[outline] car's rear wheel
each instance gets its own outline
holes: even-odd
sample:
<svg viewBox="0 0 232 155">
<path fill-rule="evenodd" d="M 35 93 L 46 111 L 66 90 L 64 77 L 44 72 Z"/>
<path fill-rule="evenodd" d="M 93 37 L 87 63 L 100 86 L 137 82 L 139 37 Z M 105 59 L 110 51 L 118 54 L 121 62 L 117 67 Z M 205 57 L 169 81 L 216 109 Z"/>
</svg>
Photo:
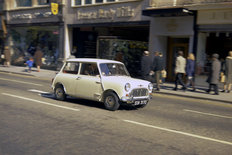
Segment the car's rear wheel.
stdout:
<svg viewBox="0 0 232 155">
<path fill-rule="evenodd" d="M 55 97 L 57 100 L 61 100 L 62 101 L 66 99 L 66 96 L 63 86 L 59 85 L 60 86 L 56 86 L 54 93 L 55 93 Z"/>
<path fill-rule="evenodd" d="M 105 95 L 104 100 L 104 104 L 106 109 L 109 110 L 114 111 L 118 109 L 120 105 L 119 103 L 119 99 L 117 95 L 115 93 L 111 92 L 107 92 Z"/>
</svg>

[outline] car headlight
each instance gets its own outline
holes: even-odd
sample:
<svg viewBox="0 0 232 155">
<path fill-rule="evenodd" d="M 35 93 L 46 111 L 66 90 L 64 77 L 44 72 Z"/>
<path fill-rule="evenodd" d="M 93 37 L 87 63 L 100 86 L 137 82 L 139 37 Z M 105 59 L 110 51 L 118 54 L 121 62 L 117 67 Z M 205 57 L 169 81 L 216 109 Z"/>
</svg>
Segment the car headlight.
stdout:
<svg viewBox="0 0 232 155">
<path fill-rule="evenodd" d="M 125 88 L 126 91 L 128 92 L 130 90 L 131 86 L 129 83 L 126 83 Z"/>
<path fill-rule="evenodd" d="M 151 82 L 148 86 L 148 90 L 149 88 L 150 92 L 153 88 L 153 84 Z"/>
</svg>

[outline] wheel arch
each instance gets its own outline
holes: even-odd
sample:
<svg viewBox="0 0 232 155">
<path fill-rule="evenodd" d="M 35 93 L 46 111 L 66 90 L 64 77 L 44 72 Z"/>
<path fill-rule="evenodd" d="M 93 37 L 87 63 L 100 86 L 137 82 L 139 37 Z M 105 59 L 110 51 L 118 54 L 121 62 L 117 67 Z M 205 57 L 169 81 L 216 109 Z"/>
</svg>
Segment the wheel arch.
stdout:
<svg viewBox="0 0 232 155">
<path fill-rule="evenodd" d="M 120 101 L 120 99 L 117 93 L 117 92 L 111 89 L 107 89 L 109 90 L 105 90 L 102 95 L 101 101 L 104 102 L 105 95 L 110 92 L 115 93 L 113 94 L 117 94 L 116 95 Z"/>
<path fill-rule="evenodd" d="M 61 83 L 59 82 L 55 84 L 55 88 L 59 87 L 59 86 L 63 87 L 63 88 L 66 94 L 66 89 L 64 85 Z M 55 90 L 55 89 L 54 88 L 54 90 Z"/>
</svg>

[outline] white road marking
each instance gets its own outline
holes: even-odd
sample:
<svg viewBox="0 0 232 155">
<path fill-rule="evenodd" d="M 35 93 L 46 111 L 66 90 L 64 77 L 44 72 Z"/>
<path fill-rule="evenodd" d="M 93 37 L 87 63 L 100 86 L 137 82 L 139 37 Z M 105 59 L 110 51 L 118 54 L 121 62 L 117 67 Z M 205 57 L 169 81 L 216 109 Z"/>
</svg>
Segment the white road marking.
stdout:
<svg viewBox="0 0 232 155">
<path fill-rule="evenodd" d="M 155 126 L 147 124 L 137 122 L 129 120 L 124 120 L 122 121 L 126 122 L 142 126 L 156 129 L 169 132 L 183 135 L 192 137 L 206 140 L 215 142 L 229 145 L 232 145 L 232 142 L 225 141 L 212 138 L 202 136 L 193 134 L 180 131 L 176 130 L 174 130 L 166 128 Z"/>
<path fill-rule="evenodd" d="M 33 83 L 27 82 L 15 80 L 10 79 L 0 78 L 0 80 L 2 80 L 14 82 L 20 83 L 33 85 L 38 86 L 42 86 L 44 85 Z"/>
<path fill-rule="evenodd" d="M 232 117 L 228 116 L 219 115 L 210 113 L 206 113 L 192 110 L 184 109 L 184 111 L 195 113 L 206 115 L 218 117 L 225 118 L 232 119 Z"/>
<path fill-rule="evenodd" d="M 24 97 L 11 94 L 6 93 L 2 93 L 2 95 L 4 95 L 12 97 L 21 99 L 29 101 L 33 101 L 34 102 L 43 104 L 56 107 L 65 109 L 75 111 L 80 111 L 80 109 L 77 109 L 63 106 L 57 105 L 50 103 L 42 101 L 37 100 Z"/>
<path fill-rule="evenodd" d="M 49 92 L 42 91 L 34 89 L 30 89 L 27 91 L 38 93 L 44 94 L 48 94 Z"/>
</svg>

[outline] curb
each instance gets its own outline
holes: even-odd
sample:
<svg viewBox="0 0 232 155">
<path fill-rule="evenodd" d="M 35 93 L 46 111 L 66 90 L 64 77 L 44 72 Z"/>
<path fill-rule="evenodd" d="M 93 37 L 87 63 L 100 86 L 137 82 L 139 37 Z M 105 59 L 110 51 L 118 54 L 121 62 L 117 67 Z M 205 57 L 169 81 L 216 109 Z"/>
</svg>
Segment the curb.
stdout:
<svg viewBox="0 0 232 155">
<path fill-rule="evenodd" d="M 218 102 L 216 101 L 221 102 L 232 104 L 232 101 L 223 100 L 217 99 L 205 98 L 203 97 L 189 96 L 178 94 L 174 94 L 166 92 L 156 92 L 157 94 L 161 94 L 173 96 L 177 96 L 181 97 L 190 98 L 204 100 L 215 101 Z M 154 92 L 153 94 L 155 94 Z"/>
<path fill-rule="evenodd" d="M 9 71 L 0 70 L 0 72 L 8 73 L 15 74 L 23 75 L 30 76 L 34 76 L 34 77 L 36 76 L 32 74 L 22 73 Z"/>
</svg>

